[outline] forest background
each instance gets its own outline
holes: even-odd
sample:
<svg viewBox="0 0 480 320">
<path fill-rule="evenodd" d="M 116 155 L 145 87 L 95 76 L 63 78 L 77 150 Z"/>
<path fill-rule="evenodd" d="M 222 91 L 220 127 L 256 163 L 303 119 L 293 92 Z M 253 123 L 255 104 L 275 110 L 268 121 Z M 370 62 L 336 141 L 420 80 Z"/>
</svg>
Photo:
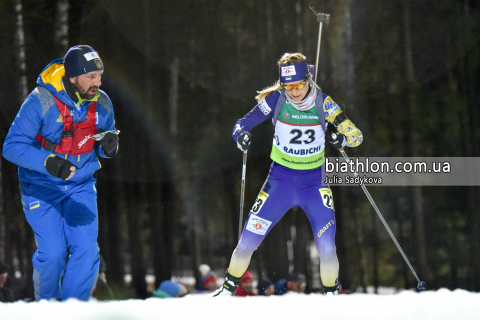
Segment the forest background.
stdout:
<svg viewBox="0 0 480 320">
<path fill-rule="evenodd" d="M 80 1 L 0 0 L 0 139 L 1 145 L 25 96 L 35 88 L 38 75 L 51 60 L 61 57 L 71 45 L 88 44 L 98 51 L 105 65 L 102 89 L 112 98 L 117 129 L 121 130 L 119 153 L 115 158 L 101 161 L 103 168 L 98 172 L 99 244 L 106 263 L 108 281 L 118 297 L 149 297 L 145 274 L 155 275 L 156 284 L 172 277 L 199 276 L 197 266 L 203 262 L 223 274 L 238 239 L 242 154 L 231 137 L 233 124 L 254 106 L 256 91 L 272 84 L 278 77 L 276 63 L 284 52 L 303 52 L 311 64 L 315 63 L 319 22 L 307 5 L 331 14 L 330 26 L 323 28 L 318 81 L 324 92 L 330 95 L 362 131 L 365 139 L 361 147 L 346 150 L 349 156 L 388 157 L 478 157 L 480 133 L 480 0 L 398 0 L 382 1 L 228 0 L 134 1 L 92 0 Z M 367 187 L 418 274 L 430 289 L 445 287 L 480 291 L 480 216 L 478 187 Z M 387 286 L 410 289 L 417 283 L 359 186 L 333 187 L 337 224 L 336 244 L 340 265 L 340 281 L 345 289 Z M 312 253 L 312 231 L 302 209 L 291 209 L 253 255 L 250 269 L 258 276 L 278 280 L 297 270 L 307 275 L 309 289 L 318 285 L 318 256 Z M 31 256 L 35 249 L 33 234 L 24 217 L 18 191 L 17 167 L 0 157 L 0 261 L 6 261 L 27 285 L 24 295 L 31 295 Z M 273 128 L 268 122 L 253 129 L 253 144 L 249 151 L 246 178 L 244 221 L 267 175 Z M 131 275 L 130 291 L 125 291 L 124 274 Z M 339 156 L 338 152 L 328 145 L 327 156 Z"/>
</svg>

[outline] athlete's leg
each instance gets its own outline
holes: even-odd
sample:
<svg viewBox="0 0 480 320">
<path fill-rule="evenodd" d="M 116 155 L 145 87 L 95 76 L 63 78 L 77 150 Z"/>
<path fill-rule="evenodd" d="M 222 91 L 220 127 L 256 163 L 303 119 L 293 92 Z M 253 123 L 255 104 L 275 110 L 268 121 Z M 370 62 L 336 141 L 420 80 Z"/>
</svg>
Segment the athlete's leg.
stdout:
<svg viewBox="0 0 480 320">
<path fill-rule="evenodd" d="M 61 214 L 61 206 L 60 202 L 65 195 L 61 190 L 55 189 L 51 189 L 36 185 L 20 182 L 20 190 L 23 208 L 27 220 L 34 232 L 37 249 L 32 257 L 33 269 L 33 277 L 35 297 L 37 301 L 41 299 L 61 298 L 61 277 L 65 269 L 67 252 L 67 247 L 63 227 L 63 218 Z"/>
<path fill-rule="evenodd" d="M 322 183 L 322 176 L 318 179 L 309 179 L 306 188 L 302 190 L 302 207 L 306 213 L 312 228 L 316 245 L 320 258 L 320 274 L 324 287 L 335 287 L 338 283 L 338 275 L 339 265 L 336 253 L 335 239 L 336 225 L 332 194 L 330 188 Z"/>
<path fill-rule="evenodd" d="M 248 267 L 252 254 L 259 246 L 265 237 L 284 215 L 294 204 L 294 194 L 289 171 L 285 170 L 281 165 L 272 165 L 269 175 L 260 192 L 250 212 L 238 244 L 232 255 L 228 271 L 233 277 L 241 277 Z"/>
<path fill-rule="evenodd" d="M 91 296 L 97 280 L 99 263 L 99 248 L 97 243 L 98 229 L 98 222 L 97 199 L 95 187 L 95 181 L 92 180 L 82 185 L 76 186 L 69 192 L 69 196 L 62 203 L 65 220 L 65 233 L 70 254 L 63 282 L 63 286 L 62 301 L 72 297 L 82 300 L 88 300 Z"/>
</svg>

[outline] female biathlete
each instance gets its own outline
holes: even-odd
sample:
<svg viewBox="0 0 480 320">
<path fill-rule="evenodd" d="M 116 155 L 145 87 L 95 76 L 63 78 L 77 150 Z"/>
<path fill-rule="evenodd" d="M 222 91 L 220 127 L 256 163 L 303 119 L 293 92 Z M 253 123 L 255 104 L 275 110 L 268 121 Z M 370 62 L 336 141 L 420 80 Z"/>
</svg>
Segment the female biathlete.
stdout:
<svg viewBox="0 0 480 320">
<path fill-rule="evenodd" d="M 329 140 L 337 150 L 345 146 L 354 147 L 360 145 L 363 139 L 362 134 L 346 116 L 332 98 L 322 92 L 312 79 L 312 75 L 304 55 L 300 53 L 285 53 L 278 62 L 280 79 L 272 86 L 260 91 L 256 97 L 258 104 L 247 114 L 236 122 L 232 134 L 242 152 L 248 150 L 251 142 L 251 129 L 267 119 L 272 119 L 275 129 L 271 155 L 272 163 L 269 174 L 250 212 L 241 237 L 233 253 L 223 286 L 213 293 L 212 296 L 233 295 L 237 289 L 242 276 L 247 269 L 252 255 L 266 236 L 290 208 L 299 207 L 304 210 L 310 222 L 321 262 L 320 272 L 325 294 L 338 294 L 338 272 L 339 266 L 336 254 L 335 239 L 336 224 L 331 190 L 325 182 L 325 171 L 323 167 L 325 159 L 325 137 L 327 121 L 337 128 L 336 138 L 333 134 Z"/>
</svg>

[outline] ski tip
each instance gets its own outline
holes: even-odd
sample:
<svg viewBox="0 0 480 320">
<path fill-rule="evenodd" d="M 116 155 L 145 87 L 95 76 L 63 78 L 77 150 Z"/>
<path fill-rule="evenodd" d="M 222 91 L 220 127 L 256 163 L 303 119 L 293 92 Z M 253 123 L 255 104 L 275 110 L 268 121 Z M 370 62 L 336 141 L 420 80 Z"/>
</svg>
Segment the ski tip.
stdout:
<svg viewBox="0 0 480 320">
<path fill-rule="evenodd" d="M 426 283 L 424 282 L 419 282 L 417 286 L 417 287 L 416 291 L 419 292 L 426 290 Z"/>
</svg>

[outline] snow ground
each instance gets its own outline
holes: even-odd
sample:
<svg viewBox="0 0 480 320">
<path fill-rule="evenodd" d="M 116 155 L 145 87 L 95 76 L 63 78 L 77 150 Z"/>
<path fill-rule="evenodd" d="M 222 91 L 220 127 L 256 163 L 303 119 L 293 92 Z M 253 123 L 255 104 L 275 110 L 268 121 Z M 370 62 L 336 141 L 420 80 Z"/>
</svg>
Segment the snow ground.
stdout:
<svg viewBox="0 0 480 320">
<path fill-rule="evenodd" d="M 293 319 L 366 319 L 370 320 L 381 319 L 394 319 L 403 320 L 420 319 L 424 320 L 461 319 L 480 319 L 480 293 L 474 293 L 459 289 L 452 291 L 445 289 L 417 293 L 410 291 L 403 291 L 397 294 L 381 295 L 359 293 L 329 297 L 321 295 L 291 295 L 264 297 L 225 297 L 213 298 L 203 295 L 189 295 L 183 298 L 135 300 L 100 302 L 96 301 L 82 302 L 73 299 L 63 302 L 44 301 L 31 303 L 19 302 L 4 304 L 0 303 L 0 320 L 7 320 L 110 320 L 129 320 L 198 319 L 203 320 L 270 319 L 274 320 Z"/>
</svg>

